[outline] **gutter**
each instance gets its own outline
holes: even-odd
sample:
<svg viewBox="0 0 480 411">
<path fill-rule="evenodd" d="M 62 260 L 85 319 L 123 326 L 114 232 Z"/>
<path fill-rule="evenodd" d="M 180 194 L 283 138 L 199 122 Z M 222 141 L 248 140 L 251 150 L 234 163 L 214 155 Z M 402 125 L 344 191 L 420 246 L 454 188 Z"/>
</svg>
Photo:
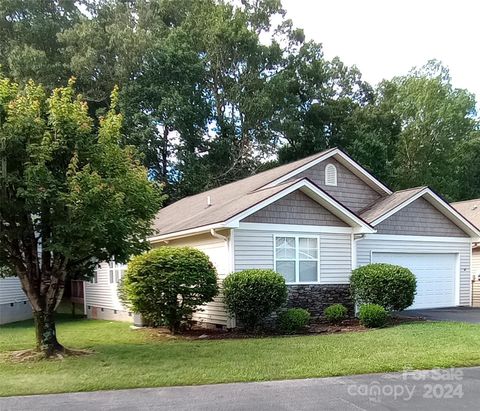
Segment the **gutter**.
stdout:
<svg viewBox="0 0 480 411">
<path fill-rule="evenodd" d="M 214 237 L 220 239 L 224 241 L 228 241 L 228 239 L 227 237 L 217 233 L 214 228 L 211 228 L 210 230 L 210 234 Z"/>
</svg>

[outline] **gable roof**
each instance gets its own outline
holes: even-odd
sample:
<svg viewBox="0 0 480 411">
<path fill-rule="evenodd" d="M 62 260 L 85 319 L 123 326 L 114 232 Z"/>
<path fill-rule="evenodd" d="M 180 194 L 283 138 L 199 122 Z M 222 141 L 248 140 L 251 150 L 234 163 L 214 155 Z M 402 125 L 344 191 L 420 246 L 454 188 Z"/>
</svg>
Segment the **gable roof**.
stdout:
<svg viewBox="0 0 480 411">
<path fill-rule="evenodd" d="M 360 211 L 360 215 L 366 222 L 372 223 L 393 210 L 403 204 L 408 200 L 427 187 L 418 187 L 415 188 L 397 191 L 393 193 L 389 196 L 381 198 L 365 209 Z"/>
<path fill-rule="evenodd" d="M 237 227 L 240 220 L 295 190 L 301 190 L 306 194 L 361 233 L 376 232 L 372 227 L 378 224 L 406 206 L 416 199 L 422 196 L 446 216 L 472 237 L 480 238 L 480 231 L 461 214 L 428 187 L 421 187 L 393 192 L 339 149 L 333 148 L 300 160 L 268 170 L 232 183 L 195 195 L 184 198 L 160 210 L 153 223 L 155 234 L 149 241 L 159 241 L 163 239 L 184 236 L 207 230 L 225 227 Z M 379 199 L 357 214 L 350 210 L 307 178 L 294 177 L 303 171 L 327 159 L 333 157 L 363 181 L 383 196 Z"/>
<path fill-rule="evenodd" d="M 375 177 L 359 164 L 355 161 L 339 148 L 334 148 L 320 153 L 314 158 L 313 158 L 307 163 L 303 165 L 299 165 L 287 173 L 268 183 L 268 186 L 272 186 L 280 183 L 294 177 L 300 173 L 313 166 L 332 157 L 333 157 L 340 163 L 369 186 L 382 195 L 391 195 L 392 191 L 384 184 Z"/>
<path fill-rule="evenodd" d="M 202 194 L 201 203 L 199 202 L 198 195 L 186 198 L 181 208 L 175 207 L 179 202 L 173 204 L 160 211 L 157 215 L 155 222 L 160 229 L 157 228 L 157 235 L 149 240 L 156 241 L 174 236 L 188 235 L 201 230 L 207 230 L 212 228 L 233 227 L 237 226 L 240 220 L 296 190 L 300 190 L 323 206 L 335 215 L 352 226 L 357 228 L 359 232 L 366 232 L 371 233 L 375 231 L 370 225 L 317 186 L 307 178 L 301 178 L 286 182 L 270 188 L 262 188 L 248 192 L 240 191 L 236 193 L 230 190 L 226 193 L 216 189 Z M 192 211 L 183 217 L 178 213 L 182 211 L 188 213 L 189 206 Z M 211 206 L 206 202 L 209 195 L 211 200 Z M 230 193 L 230 198 L 224 198 Z M 212 191 L 216 196 L 211 195 Z M 213 199 L 217 197 L 217 202 Z"/>
<path fill-rule="evenodd" d="M 373 226 L 377 225 L 421 197 L 428 201 L 433 206 L 464 231 L 464 232 L 477 239 L 480 238 L 480 230 L 446 201 L 429 187 L 418 187 L 416 188 L 398 191 L 387 197 L 379 200 L 359 214 L 363 219 Z"/>
<path fill-rule="evenodd" d="M 316 154 L 257 174 L 198 194 L 184 198 L 160 210 L 153 223 L 153 227 L 156 233 L 155 237 L 219 223 L 225 221 L 233 215 L 247 209 L 256 203 L 265 199 L 277 193 L 290 184 L 295 182 L 293 173 L 298 174 L 297 170 L 303 170 L 333 156 L 339 160 L 348 156 L 335 147 Z M 369 184 L 374 185 L 379 192 L 390 190 L 364 170 L 365 175 L 369 175 Z M 354 167 L 357 174 L 362 167 L 351 160 L 356 166 L 348 165 Z M 206 204 L 209 197 L 211 205 Z M 289 177 L 280 181 L 285 176 Z"/>
<path fill-rule="evenodd" d="M 480 227 L 480 199 L 473 199 L 469 200 L 451 203 L 452 207 L 453 207 L 466 218 L 471 222 L 478 227 Z"/>
</svg>

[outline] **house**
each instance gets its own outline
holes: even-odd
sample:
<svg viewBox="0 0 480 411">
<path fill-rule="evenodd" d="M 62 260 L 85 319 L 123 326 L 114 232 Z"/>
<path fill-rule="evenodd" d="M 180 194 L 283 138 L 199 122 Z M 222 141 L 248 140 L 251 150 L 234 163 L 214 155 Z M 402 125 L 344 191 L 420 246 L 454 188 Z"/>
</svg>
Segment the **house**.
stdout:
<svg viewBox="0 0 480 411">
<path fill-rule="evenodd" d="M 339 302 L 350 305 L 349 280 L 353 268 L 373 262 L 382 262 L 402 265 L 412 270 L 418 281 L 417 293 L 412 309 L 471 305 L 471 244 L 480 240 L 480 231 L 429 187 L 421 187 L 393 192 L 340 149 L 330 149 L 320 153 L 178 201 L 160 210 L 154 222 L 156 235 L 149 239 L 153 247 L 166 246 L 193 246 L 207 253 L 217 268 L 220 283 L 230 272 L 251 268 L 274 269 L 285 277 L 289 290 L 288 305 L 308 308 L 314 316 L 320 316 L 328 305 Z M 117 277 L 125 267 L 103 264 L 95 280 L 86 286 L 86 301 L 89 315 L 98 318 L 124 318 L 130 316 L 120 304 L 115 294 Z M 220 296 L 195 315 L 195 320 L 231 328 L 234 324 L 226 312 Z"/>
<path fill-rule="evenodd" d="M 16 277 L 9 277 L 5 278 L 0 278 L 0 325 L 12 322 L 24 320 L 28 319 L 32 317 L 32 310 L 27 298 L 21 287 L 20 280 Z"/>
<path fill-rule="evenodd" d="M 472 245 L 472 264 L 471 262 L 472 270 L 472 305 L 476 307 L 480 307 L 480 243 L 475 241 Z M 475 199 L 453 203 L 452 206 L 474 224 L 480 227 L 480 199 Z"/>
</svg>

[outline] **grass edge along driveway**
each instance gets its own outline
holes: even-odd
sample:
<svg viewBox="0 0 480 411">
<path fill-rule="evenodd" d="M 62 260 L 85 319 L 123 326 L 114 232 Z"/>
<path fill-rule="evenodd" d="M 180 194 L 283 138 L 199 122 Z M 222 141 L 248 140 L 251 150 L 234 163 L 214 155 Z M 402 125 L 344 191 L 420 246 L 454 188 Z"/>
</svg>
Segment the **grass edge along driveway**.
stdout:
<svg viewBox="0 0 480 411">
<path fill-rule="evenodd" d="M 249 339 L 207 340 L 161 339 L 144 330 L 131 330 L 128 323 L 87 320 L 63 320 L 58 325 L 59 339 L 68 347 L 94 349 L 96 354 L 85 357 L 72 357 L 62 360 L 15 363 L 5 360 L 5 352 L 31 348 L 34 341 L 34 331 L 30 321 L 0 327 L 0 396 L 37 394 L 131 388 L 207 384 L 335 376 L 378 372 L 401 371 L 406 368 L 425 369 L 440 367 L 480 365 L 480 324 L 416 322 L 383 329 L 354 333 Z"/>
</svg>

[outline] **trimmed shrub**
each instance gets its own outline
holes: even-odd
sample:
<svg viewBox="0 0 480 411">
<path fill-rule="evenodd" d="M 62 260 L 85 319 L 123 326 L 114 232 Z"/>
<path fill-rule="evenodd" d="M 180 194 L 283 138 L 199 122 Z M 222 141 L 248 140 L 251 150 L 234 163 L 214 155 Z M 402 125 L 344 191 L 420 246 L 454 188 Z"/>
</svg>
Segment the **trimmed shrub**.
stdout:
<svg viewBox="0 0 480 411">
<path fill-rule="evenodd" d="M 282 312 L 279 316 L 278 321 L 279 329 L 284 333 L 288 334 L 292 334 L 300 332 L 305 329 L 309 322 L 311 316 L 309 311 L 305 309 L 301 308 L 292 308 Z"/>
<path fill-rule="evenodd" d="M 352 295 L 357 305 L 368 304 L 377 304 L 383 307 L 388 311 L 398 311 L 406 309 L 413 304 L 414 298 L 416 291 L 416 277 L 406 268 L 399 266 L 387 264 L 370 264 L 354 269 L 350 280 Z"/>
<path fill-rule="evenodd" d="M 377 328 L 385 326 L 388 319 L 389 315 L 385 308 L 379 305 L 375 304 L 365 304 L 360 307 L 359 313 L 359 317 L 360 323 L 366 327 L 371 328 Z"/>
<path fill-rule="evenodd" d="M 284 278 L 279 274 L 272 270 L 252 269 L 249 269 L 238 272 L 232 273 L 224 280 L 223 285 L 224 301 L 230 314 L 234 315 L 244 324 L 246 328 L 252 330 L 266 317 L 285 304 L 287 297 L 287 289 Z"/>
<path fill-rule="evenodd" d="M 348 309 L 343 305 L 341 304 L 333 304 L 325 309 L 324 314 L 326 318 L 330 323 L 334 324 L 338 324 L 340 323 L 347 318 Z"/>
<path fill-rule="evenodd" d="M 119 287 L 119 295 L 121 300 L 132 308 L 135 312 L 140 313 L 149 324 L 154 326 L 163 325 L 168 326 L 173 333 L 177 332 L 182 324 L 188 321 L 196 308 L 213 300 L 218 292 L 216 270 L 206 254 L 199 250 L 187 247 L 161 247 L 133 258 L 128 265 L 128 269 Z"/>
</svg>

